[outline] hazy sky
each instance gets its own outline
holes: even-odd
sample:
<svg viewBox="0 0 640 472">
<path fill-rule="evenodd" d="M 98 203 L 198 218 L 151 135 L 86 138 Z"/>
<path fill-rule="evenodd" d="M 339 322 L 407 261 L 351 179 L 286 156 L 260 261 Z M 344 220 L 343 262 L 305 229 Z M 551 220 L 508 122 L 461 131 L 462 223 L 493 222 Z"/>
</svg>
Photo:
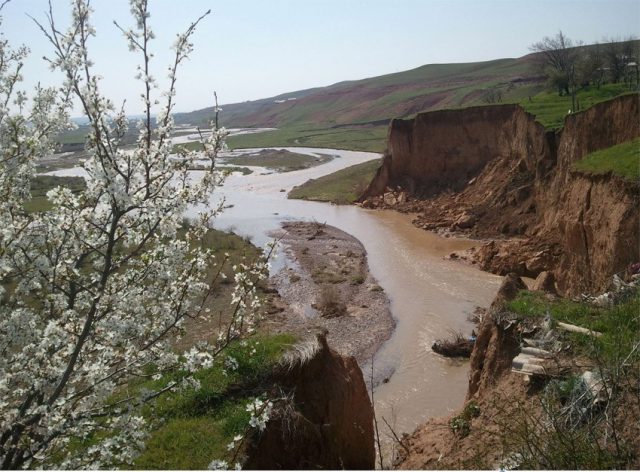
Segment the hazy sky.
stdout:
<svg viewBox="0 0 640 472">
<path fill-rule="evenodd" d="M 568 37 L 591 43 L 606 37 L 623 37 L 640 33 L 640 0 L 237 0 L 151 0 L 151 24 L 158 38 L 154 41 L 156 76 L 164 84 L 166 66 L 170 63 L 169 47 L 176 34 L 207 9 L 213 10 L 194 35 L 195 51 L 179 74 L 177 111 L 185 111 L 210 106 L 213 90 L 217 91 L 221 104 L 267 97 L 286 92 L 405 70 L 429 63 L 468 62 L 526 55 L 530 44 L 561 29 Z M 114 19 L 124 26 L 130 26 L 128 0 L 94 0 L 94 23 L 98 34 L 90 45 L 96 69 L 103 78 L 102 90 L 118 103 L 127 98 L 127 113 L 139 113 L 143 107 L 137 96 L 141 90 L 133 79 L 138 57 L 129 51 L 124 40 L 112 23 Z M 26 89 L 39 81 L 46 85 L 58 80 L 40 59 L 52 50 L 27 14 L 43 20 L 47 0 L 13 0 L 4 8 L 2 29 L 12 44 L 27 44 L 32 52 L 24 71 Z M 51 0 L 60 24 L 66 23 L 69 9 L 68 0 Z"/>
</svg>

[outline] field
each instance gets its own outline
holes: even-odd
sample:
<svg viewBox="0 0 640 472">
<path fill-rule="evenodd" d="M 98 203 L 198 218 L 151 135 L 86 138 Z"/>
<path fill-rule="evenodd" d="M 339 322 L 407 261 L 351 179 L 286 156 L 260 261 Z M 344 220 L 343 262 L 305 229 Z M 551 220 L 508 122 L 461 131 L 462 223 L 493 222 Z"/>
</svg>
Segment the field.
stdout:
<svg viewBox="0 0 640 472">
<path fill-rule="evenodd" d="M 292 146 L 344 149 L 360 151 L 380 152 L 384 151 L 387 128 L 386 124 L 377 126 L 336 128 L 324 127 L 295 126 L 262 133 L 233 136 L 228 139 L 229 146 L 233 149 L 259 147 Z"/>
<path fill-rule="evenodd" d="M 279 172 L 285 172 L 310 168 L 328 162 L 333 157 L 322 153 L 319 157 L 296 153 L 285 150 L 263 150 L 253 154 L 244 155 L 233 157 L 223 158 L 222 163 L 238 166 L 257 166 L 264 167 L 275 170 Z"/>
<path fill-rule="evenodd" d="M 584 172 L 600 174 L 610 172 L 630 180 L 640 181 L 640 137 L 630 141 L 602 150 L 589 154 L 579 161 L 572 164 L 574 169 Z"/>
<path fill-rule="evenodd" d="M 379 159 L 370 161 L 352 166 L 314 180 L 310 180 L 299 186 L 292 189 L 287 198 L 331 202 L 341 204 L 353 203 L 362 193 L 371 181 L 381 162 Z"/>
<path fill-rule="evenodd" d="M 566 116 L 572 105 L 572 101 L 570 96 L 559 96 L 557 92 L 544 91 L 533 96 L 525 98 L 517 101 L 525 110 L 534 115 L 539 122 L 549 129 L 557 129 L 562 127 Z M 578 92 L 576 98 L 579 105 L 579 111 L 585 110 L 595 104 L 629 92 L 629 88 L 622 84 L 607 84 L 598 88 L 594 86 L 589 86 L 582 89 Z"/>
<path fill-rule="evenodd" d="M 86 187 L 84 178 L 80 177 L 39 176 L 36 176 L 31 183 L 31 193 L 32 197 L 30 201 L 25 202 L 25 209 L 29 212 L 37 212 L 50 210 L 53 207 L 46 197 L 46 193 L 53 188 L 57 186 L 69 187 L 74 192 L 80 191 Z"/>
</svg>

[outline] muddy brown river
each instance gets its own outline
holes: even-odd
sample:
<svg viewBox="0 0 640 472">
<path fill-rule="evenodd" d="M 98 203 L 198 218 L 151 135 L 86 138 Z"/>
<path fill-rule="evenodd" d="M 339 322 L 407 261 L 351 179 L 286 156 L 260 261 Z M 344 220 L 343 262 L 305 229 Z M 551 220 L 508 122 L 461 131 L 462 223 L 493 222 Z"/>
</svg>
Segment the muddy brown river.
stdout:
<svg viewBox="0 0 640 472">
<path fill-rule="evenodd" d="M 250 237 L 255 244 L 263 245 L 271 240 L 269 233 L 278 229 L 283 221 L 305 219 L 333 225 L 359 239 L 366 249 L 371 272 L 376 277 L 391 301 L 391 311 L 398 324 L 392 336 L 380 349 L 374 357 L 374 379 L 389 381 L 380 383 L 373 389 L 377 418 L 385 417 L 398 434 L 410 432 L 430 417 L 445 415 L 462 404 L 467 389 L 468 363 L 442 358 L 432 352 L 430 346 L 437 339 L 456 331 L 470 333 L 472 325 L 467 319 L 477 306 L 489 306 L 498 288 L 501 278 L 443 258 L 452 251 L 469 247 L 471 241 L 444 238 L 414 227 L 409 216 L 390 211 L 368 210 L 357 207 L 286 199 L 287 192 L 294 186 L 352 165 L 381 157 L 372 153 L 328 149 L 286 148 L 292 151 L 310 154 L 318 153 L 338 156 L 330 162 L 308 169 L 284 173 L 273 173 L 257 167 L 251 175 L 232 174 L 213 198 L 216 202 L 223 196 L 228 207 L 216 220 L 214 225 L 220 229 L 231 229 L 240 235 Z M 273 264 L 272 271 L 280 270 L 289 263 L 282 251 Z M 58 175 L 83 175 L 81 168 L 53 172 Z M 361 366 L 368 382 L 370 372 L 370 364 Z M 381 434 L 385 434 L 386 428 L 380 420 Z M 196 207 L 190 213 L 198 212 Z"/>
<path fill-rule="evenodd" d="M 349 166 L 380 157 L 371 153 L 327 149 L 287 148 L 294 152 L 331 154 L 339 157 L 327 163 L 310 169 L 277 174 L 262 169 L 247 176 L 234 175 L 228 178 L 221 192 L 230 206 L 216 221 L 215 226 L 221 229 L 232 229 L 239 234 L 251 237 L 254 243 L 261 245 L 269 241 L 269 233 L 279 228 L 281 222 L 289 220 L 313 220 L 338 227 L 360 240 L 366 249 L 370 268 L 391 301 L 391 311 L 398 324 L 392 337 L 383 345 L 374 358 L 375 379 L 390 379 L 375 386 L 374 395 L 377 416 L 386 418 L 398 433 L 410 432 L 429 417 L 444 415 L 462 405 L 467 387 L 468 363 L 441 358 L 429 349 L 435 340 L 456 331 L 470 333 L 473 326 L 467 319 L 477 306 L 489 306 L 498 288 L 501 278 L 442 258 L 453 251 L 470 247 L 471 241 L 441 237 L 412 226 L 410 217 L 393 211 L 368 210 L 357 207 L 287 199 L 286 194 L 293 186 Z M 272 269 L 279 270 L 288 263 L 282 253 Z M 363 371 L 368 382 L 370 374 L 370 365 L 364 365 Z"/>
</svg>

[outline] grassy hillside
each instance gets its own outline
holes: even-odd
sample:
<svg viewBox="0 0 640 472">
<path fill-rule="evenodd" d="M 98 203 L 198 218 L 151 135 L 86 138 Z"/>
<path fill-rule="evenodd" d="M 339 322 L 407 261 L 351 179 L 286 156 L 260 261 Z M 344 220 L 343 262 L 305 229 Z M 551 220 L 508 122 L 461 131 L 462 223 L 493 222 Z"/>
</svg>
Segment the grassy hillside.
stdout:
<svg viewBox="0 0 640 472">
<path fill-rule="evenodd" d="M 271 127 L 279 130 L 266 133 L 232 136 L 227 143 L 233 148 L 277 146 L 297 146 L 326 147 L 379 152 L 384 150 L 388 122 L 394 118 L 407 118 L 424 111 L 499 103 L 519 103 L 548 128 L 560 128 L 571 105 L 571 98 L 545 91 L 546 77 L 540 72 L 537 55 L 532 54 L 519 58 L 507 58 L 481 62 L 450 64 L 429 64 L 405 71 L 365 79 L 340 82 L 332 85 L 291 92 L 264 99 L 224 105 L 220 119 L 225 127 Z M 589 87 L 579 92 L 577 99 L 582 109 L 630 90 L 623 84 L 610 85 L 599 87 Z M 212 106 L 191 112 L 175 114 L 175 123 L 208 126 L 215 113 Z M 79 129 L 60 138 L 67 148 L 78 146 L 83 130 Z"/>
<path fill-rule="evenodd" d="M 482 102 L 485 90 L 498 86 L 509 88 L 508 96 L 527 95 L 542 79 L 537 73 L 529 56 L 517 59 L 504 59 L 482 62 L 455 64 L 433 64 L 423 66 L 407 71 L 359 80 L 342 82 L 326 87 L 295 92 L 266 99 L 242 103 L 225 105 L 222 120 L 227 127 L 274 127 L 285 128 L 303 123 L 322 123 L 327 125 L 362 124 L 408 116 L 427 110 L 463 106 Z M 212 107 L 189 113 L 176 115 L 176 122 L 199 124 L 213 117 Z"/>
</svg>

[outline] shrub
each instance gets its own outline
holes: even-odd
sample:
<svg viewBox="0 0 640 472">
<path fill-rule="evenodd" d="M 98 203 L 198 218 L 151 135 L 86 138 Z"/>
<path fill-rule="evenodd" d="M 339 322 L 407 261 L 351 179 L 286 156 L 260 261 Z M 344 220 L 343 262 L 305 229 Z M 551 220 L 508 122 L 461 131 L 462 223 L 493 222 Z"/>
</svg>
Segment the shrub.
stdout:
<svg viewBox="0 0 640 472">
<path fill-rule="evenodd" d="M 346 314 L 347 310 L 346 306 L 342 300 L 339 290 L 335 286 L 329 285 L 323 285 L 320 292 L 317 305 L 318 309 L 323 316 L 329 318 L 343 316 Z"/>
<path fill-rule="evenodd" d="M 465 437 L 469 434 L 471 426 L 471 420 L 479 416 L 480 414 L 480 407 L 474 402 L 469 402 L 464 408 L 462 412 L 459 415 L 455 416 L 450 420 L 449 425 L 454 433 L 461 438 Z"/>
</svg>

